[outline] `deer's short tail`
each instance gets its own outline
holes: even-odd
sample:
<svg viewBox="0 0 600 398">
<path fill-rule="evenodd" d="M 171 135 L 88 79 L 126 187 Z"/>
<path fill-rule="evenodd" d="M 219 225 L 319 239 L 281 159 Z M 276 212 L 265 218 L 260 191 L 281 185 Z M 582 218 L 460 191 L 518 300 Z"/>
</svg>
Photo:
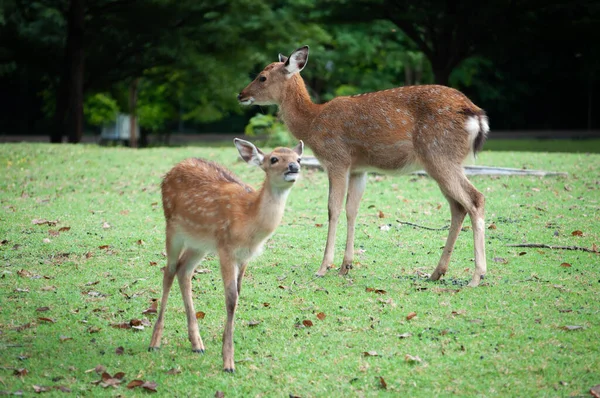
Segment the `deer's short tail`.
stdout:
<svg viewBox="0 0 600 398">
<path fill-rule="evenodd" d="M 483 110 L 479 109 L 476 111 L 469 110 L 464 112 L 467 116 L 465 128 L 467 131 L 472 145 L 471 149 L 474 155 L 481 151 L 486 140 L 489 129 L 488 117 Z"/>
</svg>

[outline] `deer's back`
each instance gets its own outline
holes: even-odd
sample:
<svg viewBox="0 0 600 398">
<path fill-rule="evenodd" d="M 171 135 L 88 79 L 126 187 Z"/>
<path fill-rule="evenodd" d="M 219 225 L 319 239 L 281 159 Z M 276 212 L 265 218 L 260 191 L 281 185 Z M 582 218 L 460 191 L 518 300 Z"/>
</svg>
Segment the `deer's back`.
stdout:
<svg viewBox="0 0 600 398">
<path fill-rule="evenodd" d="M 324 155 L 334 147 L 339 151 L 338 160 L 352 163 L 356 168 L 371 167 L 386 170 L 401 170 L 419 166 L 421 162 L 420 154 L 430 155 L 451 156 L 460 162 L 467 156 L 470 150 L 468 133 L 464 126 L 470 116 L 483 114 L 482 110 L 475 105 L 462 93 L 449 87 L 433 85 L 402 87 L 375 92 L 336 98 L 322 106 L 320 114 L 312 124 L 313 133 L 321 142 L 308 142 L 318 158 L 320 152 Z"/>
<path fill-rule="evenodd" d="M 194 158 L 182 161 L 166 174 L 161 185 L 164 214 L 168 224 L 177 223 L 178 228 L 192 234 L 207 234 L 213 238 L 230 228 L 234 220 L 242 218 L 246 215 L 256 193 L 252 188 L 245 184 L 225 168 L 215 163 L 201 159 Z"/>
</svg>

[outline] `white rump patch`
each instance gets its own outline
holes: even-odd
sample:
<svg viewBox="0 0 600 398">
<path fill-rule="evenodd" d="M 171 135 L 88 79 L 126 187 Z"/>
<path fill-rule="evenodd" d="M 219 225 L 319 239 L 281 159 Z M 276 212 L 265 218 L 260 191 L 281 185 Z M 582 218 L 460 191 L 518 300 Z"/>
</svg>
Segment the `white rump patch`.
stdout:
<svg viewBox="0 0 600 398">
<path fill-rule="evenodd" d="M 481 129 L 480 122 L 478 117 L 470 116 L 467 120 L 465 126 L 465 128 L 469 134 L 470 142 L 472 143 L 475 139 L 479 133 Z"/>
</svg>

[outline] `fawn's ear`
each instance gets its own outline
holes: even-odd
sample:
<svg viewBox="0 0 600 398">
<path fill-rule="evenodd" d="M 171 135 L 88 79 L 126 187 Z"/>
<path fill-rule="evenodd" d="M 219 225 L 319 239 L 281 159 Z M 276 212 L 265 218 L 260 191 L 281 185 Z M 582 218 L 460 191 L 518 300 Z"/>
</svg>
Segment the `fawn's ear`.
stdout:
<svg viewBox="0 0 600 398">
<path fill-rule="evenodd" d="M 283 62 L 283 63 L 287 62 L 288 58 L 288 57 L 280 53 L 279 54 L 278 56 L 279 62 Z"/>
<path fill-rule="evenodd" d="M 236 138 L 235 137 L 234 143 L 238 150 L 240 155 L 244 161 L 250 164 L 258 166 L 262 165 L 264 158 L 263 152 L 250 142 Z"/>
<path fill-rule="evenodd" d="M 300 72 L 305 66 L 308 60 L 309 48 L 308 46 L 303 46 L 292 53 L 289 58 L 286 59 L 284 64 L 288 77 L 295 73 Z"/>
<path fill-rule="evenodd" d="M 300 140 L 298 144 L 292 150 L 300 156 L 302 156 L 304 148 L 304 144 L 302 140 Z"/>
</svg>

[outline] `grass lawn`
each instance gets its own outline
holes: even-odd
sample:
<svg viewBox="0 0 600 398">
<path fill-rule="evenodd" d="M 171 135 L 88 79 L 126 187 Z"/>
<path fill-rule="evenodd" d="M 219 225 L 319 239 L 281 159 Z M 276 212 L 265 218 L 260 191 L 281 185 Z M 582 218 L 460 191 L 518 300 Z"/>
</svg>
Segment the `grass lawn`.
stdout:
<svg viewBox="0 0 600 398">
<path fill-rule="evenodd" d="M 224 296 L 216 257 L 205 260 L 194 280 L 195 309 L 206 315 L 197 321 L 207 350 L 205 355 L 192 354 L 179 289 L 174 286 L 168 308 L 162 350 L 147 353 L 155 314 L 144 313 L 160 295 L 164 257 L 164 227 L 159 188 L 161 176 L 177 162 L 192 155 L 222 162 L 254 187 L 261 183 L 263 172 L 237 161 L 233 144 L 222 147 L 190 147 L 135 150 L 84 145 L 3 144 L 0 153 L 0 392 L 32 394 L 35 390 L 50 389 L 51 394 L 61 394 L 61 389 L 88 396 L 143 395 L 142 386 L 130 391 L 125 386 L 134 379 L 154 382 L 160 395 L 208 397 L 221 390 L 227 396 L 386 396 L 427 397 L 457 394 L 472 396 L 588 396 L 590 388 L 600 383 L 600 257 L 594 253 L 554 249 L 516 248 L 506 244 L 533 243 L 591 248 L 600 245 L 600 154 L 583 154 L 483 151 L 477 164 L 569 172 L 567 177 L 472 177 L 472 181 L 486 196 L 487 253 L 488 271 L 484 284 L 476 289 L 465 288 L 473 269 L 473 241 L 467 218 L 447 275 L 440 283 L 430 283 L 421 275 L 434 271 L 447 231 L 431 231 L 400 224 L 397 220 L 433 227 L 448 226 L 450 217 L 445 200 L 431 178 L 410 176 L 370 176 L 357 223 L 355 268 L 343 279 L 334 271 L 320 279 L 313 278 L 322 258 L 327 226 L 327 185 L 324 173 L 307 170 L 290 195 L 283 221 L 261 256 L 250 263 L 236 316 L 236 374 L 222 372 L 221 339 L 225 319 Z M 112 376 L 123 371 L 122 380 L 104 380 L 115 387 L 91 384 L 101 379 L 99 364 Z M 341 222 L 335 264 L 341 264 L 346 226 Z"/>
</svg>

